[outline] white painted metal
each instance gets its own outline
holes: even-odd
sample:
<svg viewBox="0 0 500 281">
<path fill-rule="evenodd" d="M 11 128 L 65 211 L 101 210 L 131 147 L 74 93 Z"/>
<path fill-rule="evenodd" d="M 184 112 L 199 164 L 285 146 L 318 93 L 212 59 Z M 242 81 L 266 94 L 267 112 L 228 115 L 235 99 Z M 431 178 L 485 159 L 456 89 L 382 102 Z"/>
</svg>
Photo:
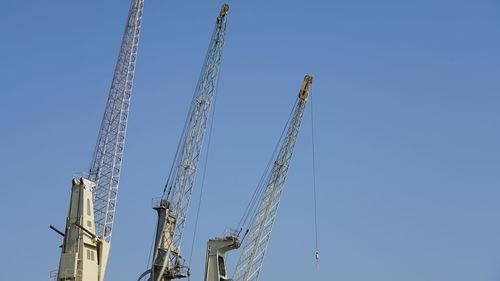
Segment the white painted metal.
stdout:
<svg viewBox="0 0 500 281">
<path fill-rule="evenodd" d="M 58 272 L 58 280 L 62 280 L 103 281 L 105 272 L 105 266 L 108 256 L 109 243 L 105 241 L 101 241 L 95 234 L 94 216 L 92 195 L 91 190 L 96 186 L 93 182 L 83 178 L 78 179 L 73 179 L 73 183 L 64 240 Z"/>
<path fill-rule="evenodd" d="M 93 192 L 97 235 L 107 242 L 111 241 L 112 229 L 115 215 L 117 194 L 119 185 L 124 146 L 135 68 L 143 12 L 144 0 L 133 0 L 129 13 L 113 78 L 104 114 L 101 125 L 89 175 L 89 179 L 95 182 L 96 186 Z"/>
<path fill-rule="evenodd" d="M 277 213 L 294 147 L 299 130 L 305 107 L 309 94 L 310 86 L 312 82 L 312 76 L 306 75 L 298 96 L 288 127 L 272 169 L 268 175 L 264 186 L 264 190 L 260 199 L 245 237 L 242 243 L 242 250 L 234 274 L 234 281 L 258 281 L 264 258 L 266 252 Z"/>
<path fill-rule="evenodd" d="M 155 239 L 152 266 L 149 270 L 149 279 L 155 281 L 176 279 L 185 277 L 189 275 L 189 268 L 184 265 L 184 260 L 181 256 L 180 246 L 187 217 L 189 205 L 196 175 L 198 165 L 204 141 L 204 138 L 209 116 L 215 99 L 219 77 L 226 28 L 227 16 L 229 7 L 224 3 L 216 20 L 216 24 L 192 102 L 171 171 L 162 197 L 154 204 L 154 208 L 158 213 L 157 231 Z M 148 276 L 146 271 L 140 278 Z"/>
<path fill-rule="evenodd" d="M 240 244 L 237 235 L 231 234 L 226 236 L 209 240 L 207 244 L 207 251 L 205 273 L 204 281 L 229 281 L 226 267 L 225 262 L 225 253 L 232 250 L 239 248 Z"/>
<path fill-rule="evenodd" d="M 103 281 L 109 254 L 121 168 L 127 124 L 135 67 L 144 4 L 144 0 L 132 0 L 111 87 L 99 132 L 97 143 L 89 172 L 88 179 L 82 178 L 73 180 L 73 184 L 69 211 L 64 235 L 64 239 L 57 278 L 58 281 L 72 280 L 77 281 Z"/>
</svg>

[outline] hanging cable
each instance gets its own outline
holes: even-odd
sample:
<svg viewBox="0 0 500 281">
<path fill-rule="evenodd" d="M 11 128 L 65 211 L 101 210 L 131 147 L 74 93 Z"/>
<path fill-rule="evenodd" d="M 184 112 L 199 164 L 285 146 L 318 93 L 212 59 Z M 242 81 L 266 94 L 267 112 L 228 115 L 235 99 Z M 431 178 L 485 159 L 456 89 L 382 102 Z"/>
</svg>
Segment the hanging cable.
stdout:
<svg viewBox="0 0 500 281">
<path fill-rule="evenodd" d="M 254 192 L 250 201 L 247 206 L 239 223 L 237 228 L 241 232 L 242 229 L 247 227 L 246 225 L 251 215 L 254 215 L 254 210 L 258 207 L 256 204 L 261 201 L 262 194 L 265 189 L 264 183 L 269 175 L 269 171 L 273 165 L 273 160 L 283 139 L 287 129 L 288 125 L 292 118 L 294 110 L 293 110 L 296 106 L 298 99 L 292 108 L 292 110 L 289 115 L 288 119 L 283 129 L 279 139 L 276 144 L 268 163 L 264 171 Z"/>
<path fill-rule="evenodd" d="M 190 104 L 187 116 L 184 125 L 181 136 L 179 140 L 177 148 L 167 180 L 163 190 L 163 193 L 161 199 L 169 199 L 172 189 L 170 180 L 176 163 L 177 163 L 178 157 L 181 152 L 182 148 L 182 144 L 183 144 L 186 137 L 185 133 L 192 117 L 189 113 L 193 111 L 193 107 L 196 102 L 198 88 L 196 88 L 193 94 L 192 100 Z M 200 72 L 198 80 L 196 85 L 200 85 L 200 83 L 203 77 L 203 73 L 204 69 L 202 68 Z M 209 59 L 210 50 L 211 46 L 209 45 L 206 56 L 204 60 L 204 66 Z M 211 41 L 212 43 L 217 35 L 217 26 L 212 33 Z M 216 94 L 214 97 L 214 107 L 215 105 Z M 220 76 L 216 77 L 219 82 Z"/>
<path fill-rule="evenodd" d="M 209 156 L 211 140 L 212 138 L 212 134 L 213 126 L 215 118 L 215 112 L 217 97 L 217 91 L 214 95 L 214 98 L 212 110 L 212 117 L 208 134 L 207 149 L 203 171 L 202 175 L 202 179 L 200 188 L 200 192 L 197 209 L 195 220 L 194 230 L 193 235 L 190 252 L 188 262 L 188 267 L 191 268 L 191 262 L 194 249 L 194 246 L 196 238 L 200 212 L 203 195 L 203 193 L 205 182 L 207 166 Z M 187 279 L 190 280 L 190 274 Z M 220 80 L 220 76 L 216 79 Z"/>
<path fill-rule="evenodd" d="M 310 93 L 311 115 L 311 131 L 312 153 L 312 164 L 313 172 L 312 170 L 313 178 L 313 191 L 314 207 L 314 211 L 315 245 L 315 258 L 317 266 L 319 266 L 320 257 L 319 254 L 318 232 L 317 209 L 317 200 L 316 177 L 316 171 L 315 148 L 314 125 L 314 112 L 312 92 L 312 87 Z"/>
<path fill-rule="evenodd" d="M 155 230 L 153 234 L 153 237 L 151 243 L 150 250 L 148 256 L 149 257 L 148 260 L 146 268 L 150 268 L 150 263 L 153 258 L 152 255 L 152 253 L 154 246 L 155 237 L 158 229 L 158 225 L 156 225 Z"/>
</svg>

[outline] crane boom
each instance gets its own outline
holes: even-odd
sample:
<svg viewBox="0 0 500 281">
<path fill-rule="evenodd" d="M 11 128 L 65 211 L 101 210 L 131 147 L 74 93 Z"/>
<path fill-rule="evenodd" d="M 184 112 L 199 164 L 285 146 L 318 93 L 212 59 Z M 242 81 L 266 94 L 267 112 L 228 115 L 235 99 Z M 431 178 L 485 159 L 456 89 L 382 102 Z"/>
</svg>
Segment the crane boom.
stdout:
<svg viewBox="0 0 500 281">
<path fill-rule="evenodd" d="M 189 274 L 189 270 L 185 265 L 180 253 L 180 246 L 188 213 L 188 209 L 194 185 L 198 164 L 200 158 L 206 129 L 211 109 L 215 98 L 220 70 L 227 21 L 228 5 L 224 3 L 216 20 L 216 25 L 209 46 L 190 108 L 171 171 L 161 199 L 155 203 L 153 207 L 158 213 L 158 220 L 154 248 L 152 268 L 145 272 L 140 278 L 149 273 L 152 281 L 169 280 L 185 277 Z"/>
<path fill-rule="evenodd" d="M 97 142 L 88 176 L 87 178 L 73 178 L 69 209 L 65 230 L 63 234 L 64 238 L 57 277 L 57 281 L 103 281 L 109 255 L 113 224 L 115 215 L 117 194 L 118 190 L 130 102 L 143 12 L 144 0 L 132 0 L 114 74 L 98 136 Z"/>
<path fill-rule="evenodd" d="M 312 83 L 312 76 L 306 75 L 302 85 L 289 123 L 273 166 L 267 177 L 262 195 L 258 204 L 247 232 L 242 244 L 242 250 L 235 271 L 233 281 L 257 281 L 262 267 L 263 261 L 268 245 L 273 226 L 277 213 L 294 147 L 297 138 L 306 104 L 309 94 L 310 86 Z"/>
<path fill-rule="evenodd" d="M 132 89 L 143 12 L 144 0 L 133 0 L 129 13 L 113 78 L 104 114 L 100 128 L 96 146 L 88 178 L 96 184 L 93 193 L 95 224 L 96 235 L 107 242 L 111 241 L 112 229 L 114 220 L 124 146 Z"/>
</svg>

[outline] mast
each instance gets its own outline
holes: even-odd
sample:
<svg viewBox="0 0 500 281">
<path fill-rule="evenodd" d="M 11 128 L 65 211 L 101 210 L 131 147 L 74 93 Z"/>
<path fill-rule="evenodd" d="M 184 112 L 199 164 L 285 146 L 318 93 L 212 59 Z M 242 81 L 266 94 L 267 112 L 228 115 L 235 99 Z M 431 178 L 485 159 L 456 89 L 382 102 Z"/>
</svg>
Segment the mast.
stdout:
<svg viewBox="0 0 500 281">
<path fill-rule="evenodd" d="M 189 276 L 189 268 L 184 263 L 180 248 L 197 170 L 200 158 L 209 117 L 215 98 L 218 83 L 225 36 L 227 17 L 229 6 L 224 3 L 217 17 L 215 27 L 190 108 L 174 161 L 161 199 L 154 203 L 153 207 L 158 213 L 157 229 L 153 251 L 153 260 L 152 267 L 142 274 L 139 280 L 148 274 L 153 281 L 170 280 Z"/>
<path fill-rule="evenodd" d="M 57 278 L 58 281 L 72 280 L 77 281 L 103 281 L 109 255 L 112 232 L 116 208 L 116 204 L 127 125 L 138 46 L 143 13 L 144 0 L 132 0 L 117 62 L 97 140 L 96 146 L 90 168 L 88 178 L 76 178 L 72 180 L 72 187 L 69 210 L 64 233 L 51 227 L 64 237 Z"/>
<path fill-rule="evenodd" d="M 269 242 L 273 225 L 275 221 L 280 202 L 283 192 L 284 186 L 296 141 L 299 131 L 306 104 L 309 96 L 310 86 L 312 83 L 312 76 L 306 75 L 303 82 L 286 131 L 272 169 L 268 175 L 265 183 L 263 192 L 243 241 L 241 253 L 236 267 L 233 279 L 235 281 L 257 281 L 262 268 L 264 258 Z"/>
<path fill-rule="evenodd" d="M 124 147 L 134 75 L 143 12 L 144 0 L 133 0 L 129 13 L 113 78 L 101 125 L 93 158 L 89 173 L 89 179 L 96 184 L 93 193 L 96 232 L 97 236 L 110 243 L 116 207 L 116 201 L 119 184 Z"/>
</svg>

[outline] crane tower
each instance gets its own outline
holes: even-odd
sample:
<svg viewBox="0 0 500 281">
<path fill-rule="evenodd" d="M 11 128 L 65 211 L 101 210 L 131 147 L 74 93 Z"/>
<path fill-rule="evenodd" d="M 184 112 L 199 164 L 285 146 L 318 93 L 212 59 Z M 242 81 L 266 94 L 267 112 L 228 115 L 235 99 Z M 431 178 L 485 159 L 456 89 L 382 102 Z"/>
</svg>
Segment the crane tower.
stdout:
<svg viewBox="0 0 500 281">
<path fill-rule="evenodd" d="M 216 19 L 216 25 L 213 33 L 187 118 L 174 161 L 162 196 L 152 204 L 158 215 L 153 253 L 153 260 L 151 268 L 147 270 L 140 276 L 139 280 L 146 276 L 150 276 L 148 280 L 157 281 L 171 280 L 186 277 L 190 274 L 189 268 L 184 264 L 184 260 L 181 255 L 181 242 L 188 213 L 189 206 L 201 153 L 209 115 L 215 101 L 224 43 L 228 10 L 229 6 L 224 3 Z"/>
<path fill-rule="evenodd" d="M 57 277 L 57 281 L 103 281 L 109 253 L 116 208 L 117 195 L 124 149 L 124 145 L 137 53 L 143 12 L 144 0 L 133 0 L 129 12 L 114 74 L 98 136 L 97 142 L 88 176 L 72 179 L 72 188 L 69 211 L 64 232 L 52 228 L 61 234 L 64 238 Z"/>
<path fill-rule="evenodd" d="M 242 245 L 240 256 L 235 269 L 233 281 L 257 281 L 262 268 L 264 258 L 277 213 L 295 144 L 299 131 L 306 104 L 308 99 L 312 80 L 312 76 L 306 75 L 299 92 L 298 97 L 289 120 L 286 127 L 286 132 L 280 140 L 280 147 L 271 170 L 266 174 L 264 183 L 257 188 L 256 194 L 261 194 L 257 197 L 256 206 L 251 217 L 251 221 L 241 243 L 238 234 L 231 234 L 224 237 L 215 238 L 208 241 L 205 276 L 205 281 L 228 281 L 224 259 L 225 253 L 238 248 Z"/>
</svg>

